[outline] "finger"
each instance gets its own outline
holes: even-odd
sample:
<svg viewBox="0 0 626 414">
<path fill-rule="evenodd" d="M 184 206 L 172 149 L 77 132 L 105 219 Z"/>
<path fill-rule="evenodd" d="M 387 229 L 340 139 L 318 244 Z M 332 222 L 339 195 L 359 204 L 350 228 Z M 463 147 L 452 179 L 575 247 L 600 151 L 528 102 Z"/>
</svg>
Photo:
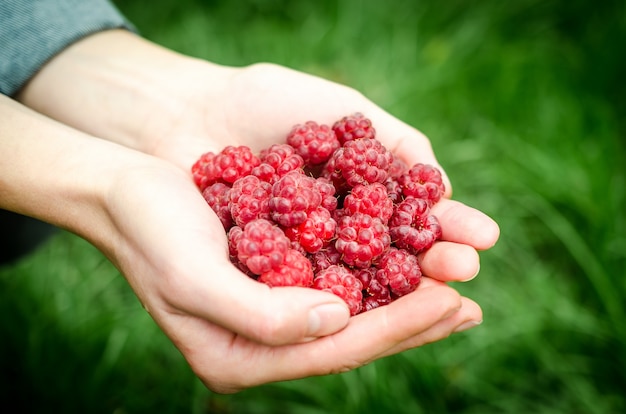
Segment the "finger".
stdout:
<svg viewBox="0 0 626 414">
<path fill-rule="evenodd" d="M 218 263 L 214 261 L 211 265 L 211 275 L 204 274 L 202 278 L 187 280 L 183 277 L 176 278 L 176 286 L 169 286 L 177 294 L 170 298 L 170 303 L 179 311 L 197 316 L 217 324 L 259 343 L 275 346 L 300 342 L 331 334 L 345 327 L 349 320 L 349 311 L 345 303 L 338 296 L 310 288 L 288 287 L 271 288 L 252 279 L 238 270 L 229 262 Z"/>
<path fill-rule="evenodd" d="M 438 322 L 458 310 L 461 305 L 459 293 L 444 285 L 436 285 L 422 287 L 411 294 L 413 300 L 396 301 L 390 304 L 353 317 L 347 327 L 333 335 L 322 338 L 312 342 L 283 348 L 274 352 L 264 371 L 266 376 L 260 376 L 256 381 L 265 382 L 272 380 L 301 378 L 309 376 L 345 372 L 366 364 L 393 349 L 396 345 L 429 329 Z"/>
<path fill-rule="evenodd" d="M 368 363 L 381 356 L 392 353 L 400 343 L 415 346 L 418 335 L 431 329 L 441 321 L 455 315 L 462 305 L 461 299 L 457 292 L 443 284 L 426 278 L 418 290 L 407 296 L 410 300 L 399 300 L 389 305 L 353 317 L 347 327 L 336 334 L 305 343 L 276 347 L 269 347 L 238 336 L 198 318 L 181 317 L 165 324 L 167 333 L 181 351 L 196 373 L 211 390 L 229 393 L 266 383 L 348 371 Z M 434 340 L 436 332 L 449 336 L 448 330 L 443 329 L 430 333 L 427 339 Z"/>
<path fill-rule="evenodd" d="M 480 259 L 478 253 L 473 247 L 463 244 L 441 241 L 433 244 L 431 248 L 424 253 L 418 255 L 418 260 L 423 274 L 435 279 L 446 282 L 459 281 L 467 281 L 472 279 L 478 274 L 480 267 Z"/>
<path fill-rule="evenodd" d="M 442 231 L 442 240 L 469 245 L 478 250 L 484 250 L 490 248 L 497 242 L 500 232 L 499 227 L 495 221 L 482 212 L 457 201 L 446 199 L 442 199 L 432 207 L 431 211 L 438 219 L 441 225 Z"/>
<path fill-rule="evenodd" d="M 399 343 L 385 352 L 381 357 L 393 355 L 418 347 L 441 340 L 448 337 L 454 333 L 464 331 L 478 326 L 482 323 L 483 315 L 480 306 L 469 298 L 461 297 L 461 308 L 451 316 L 438 322 L 425 331 L 413 337 Z"/>
</svg>

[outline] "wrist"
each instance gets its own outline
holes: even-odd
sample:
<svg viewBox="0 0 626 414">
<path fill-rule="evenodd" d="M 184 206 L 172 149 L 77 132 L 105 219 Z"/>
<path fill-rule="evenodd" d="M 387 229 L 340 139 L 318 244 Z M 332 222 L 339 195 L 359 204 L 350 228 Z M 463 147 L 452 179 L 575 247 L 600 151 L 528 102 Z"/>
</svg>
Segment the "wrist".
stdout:
<svg viewBox="0 0 626 414">
<path fill-rule="evenodd" d="M 0 145 L 3 149 L 3 161 L 0 165 L 0 208 L 12 211 L 38 219 L 68 230 L 88 240 L 97 246 L 106 248 L 112 244 L 116 232 L 115 225 L 112 221 L 108 200 L 115 185 L 122 180 L 128 169 L 154 168 L 155 163 L 164 164 L 142 154 L 103 140 L 95 138 L 44 117 L 0 95 L 0 117 L 3 121 L 0 125 Z"/>
</svg>

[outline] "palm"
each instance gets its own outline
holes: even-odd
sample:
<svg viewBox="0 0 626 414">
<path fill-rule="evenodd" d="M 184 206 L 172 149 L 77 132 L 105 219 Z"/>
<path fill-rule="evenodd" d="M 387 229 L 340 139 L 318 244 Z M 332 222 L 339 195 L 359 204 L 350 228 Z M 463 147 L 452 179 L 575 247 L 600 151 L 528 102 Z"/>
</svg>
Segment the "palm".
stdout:
<svg viewBox="0 0 626 414">
<path fill-rule="evenodd" d="M 286 135 L 294 124 L 312 120 L 322 123 L 330 124 L 344 116 L 359 111 L 371 119 L 377 131 L 377 138 L 409 163 L 420 161 L 436 164 L 436 160 L 426 137 L 415 129 L 393 117 L 352 89 L 312 76 L 273 65 L 257 65 L 242 69 L 231 69 L 222 83 L 208 77 L 216 76 L 214 72 L 200 74 L 186 78 L 179 88 L 186 102 L 185 111 L 173 115 L 174 119 L 161 117 L 154 127 L 144 131 L 149 138 L 162 142 L 157 155 L 170 160 L 187 169 L 199 155 L 208 151 L 218 151 L 226 145 L 246 145 L 257 151 L 268 147 L 272 144 L 285 142 Z"/>
</svg>

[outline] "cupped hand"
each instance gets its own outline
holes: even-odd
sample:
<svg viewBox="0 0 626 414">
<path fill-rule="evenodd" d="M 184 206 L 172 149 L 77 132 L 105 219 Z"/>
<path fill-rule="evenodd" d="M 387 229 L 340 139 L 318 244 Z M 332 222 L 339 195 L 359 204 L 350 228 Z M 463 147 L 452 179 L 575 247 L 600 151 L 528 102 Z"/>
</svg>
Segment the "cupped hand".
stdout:
<svg viewBox="0 0 626 414">
<path fill-rule="evenodd" d="M 258 64 L 243 68 L 224 67 L 173 53 L 126 32 L 112 31 L 86 38 L 55 58 L 24 89 L 19 99 L 33 108 L 84 131 L 160 158 L 157 167 L 126 169 L 107 194 L 108 213 L 115 227 L 114 242 L 99 245 L 125 276 L 148 311 L 189 362 L 191 367 L 210 389 L 221 392 L 232 392 L 262 383 L 346 371 L 385 356 L 440 339 L 483 320 L 480 307 L 444 283 L 471 279 L 479 271 L 479 251 L 490 247 L 498 240 L 499 228 L 486 214 L 446 197 L 432 208 L 443 229 L 442 239 L 419 258 L 425 278 L 419 289 L 391 304 L 350 318 L 346 306 L 335 295 L 306 288 L 270 288 L 249 278 L 229 262 L 224 228 L 201 196 L 190 177 L 190 166 L 203 152 L 218 151 L 227 145 L 247 145 L 256 150 L 283 141 L 293 124 L 313 120 L 327 124 L 358 110 L 372 120 L 380 140 L 409 164 L 424 162 L 439 166 L 428 139 L 416 129 L 392 116 L 351 88 L 276 65 Z M 452 188 L 446 177 L 447 197 Z"/>
<path fill-rule="evenodd" d="M 113 230 L 99 245 L 126 277 L 145 308 L 185 357 L 196 374 L 213 391 L 228 393 L 264 383 L 348 371 L 383 357 L 447 337 L 453 332 L 482 321 L 481 309 L 473 301 L 461 297 L 455 290 L 436 280 L 425 278 L 416 291 L 386 306 L 352 317 L 341 299 L 331 294 L 313 289 L 291 287 L 271 288 L 250 278 L 229 263 L 227 242 L 222 225 L 185 174 L 178 169 L 162 162 L 127 168 L 109 187 L 105 198 Z M 450 257 L 436 251 L 423 264 L 443 279 L 456 279 L 455 270 L 445 263 Z"/>
</svg>

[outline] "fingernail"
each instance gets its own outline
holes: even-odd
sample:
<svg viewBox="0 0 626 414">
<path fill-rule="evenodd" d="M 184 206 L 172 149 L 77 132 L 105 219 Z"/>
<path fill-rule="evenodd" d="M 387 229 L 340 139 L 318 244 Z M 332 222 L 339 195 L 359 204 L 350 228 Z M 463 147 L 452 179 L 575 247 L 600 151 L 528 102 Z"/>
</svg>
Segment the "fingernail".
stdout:
<svg viewBox="0 0 626 414">
<path fill-rule="evenodd" d="M 463 281 L 463 282 L 467 282 L 472 280 L 477 277 L 480 271 L 480 265 L 479 263 L 477 270 L 475 274 L 469 278 L 468 278 L 464 280 Z"/>
<path fill-rule="evenodd" d="M 345 327 L 350 317 L 347 306 L 337 303 L 325 303 L 327 304 L 318 305 L 309 312 L 308 323 L 308 335 L 317 337 L 331 334 Z"/>
<path fill-rule="evenodd" d="M 482 320 L 480 321 L 468 321 L 458 326 L 454 331 L 456 333 L 468 330 L 477 326 L 481 324 Z"/>
</svg>

